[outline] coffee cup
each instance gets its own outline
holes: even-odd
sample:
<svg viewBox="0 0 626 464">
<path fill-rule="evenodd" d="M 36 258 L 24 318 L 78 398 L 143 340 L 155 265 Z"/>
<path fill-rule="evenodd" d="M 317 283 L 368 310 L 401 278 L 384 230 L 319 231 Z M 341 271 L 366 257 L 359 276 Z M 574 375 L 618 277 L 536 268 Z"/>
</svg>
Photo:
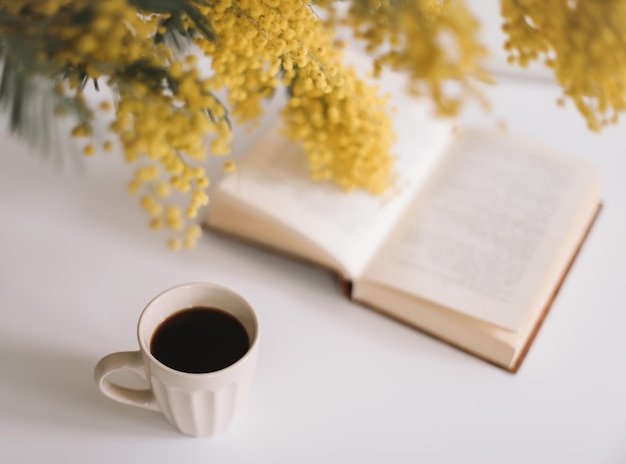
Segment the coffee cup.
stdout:
<svg viewBox="0 0 626 464">
<path fill-rule="evenodd" d="M 195 436 L 209 436 L 226 431 L 248 395 L 257 361 L 259 341 L 259 325 L 253 309 L 242 297 L 227 288 L 209 283 L 188 283 L 166 290 L 150 301 L 141 314 L 137 328 L 139 350 L 111 353 L 100 360 L 93 371 L 96 383 L 103 394 L 114 400 L 130 405 L 162 412 L 170 422 L 184 434 Z M 133 371 L 148 380 L 149 388 L 141 390 L 128 388 L 112 382 L 109 377 L 112 373 L 125 370 Z"/>
</svg>

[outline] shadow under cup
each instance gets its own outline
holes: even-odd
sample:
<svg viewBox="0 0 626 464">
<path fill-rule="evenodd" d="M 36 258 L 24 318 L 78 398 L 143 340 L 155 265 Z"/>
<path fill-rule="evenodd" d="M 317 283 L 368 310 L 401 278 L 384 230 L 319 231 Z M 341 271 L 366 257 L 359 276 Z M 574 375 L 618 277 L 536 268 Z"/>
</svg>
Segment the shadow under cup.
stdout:
<svg viewBox="0 0 626 464">
<path fill-rule="evenodd" d="M 104 394 L 117 401 L 163 412 L 167 419 L 183 433 L 195 436 L 209 436 L 226 431 L 248 394 L 256 365 L 258 353 L 259 327 L 256 316 L 250 305 L 240 296 L 227 288 L 208 283 L 191 283 L 181 285 L 165 291 L 153 299 L 145 308 L 139 320 L 137 332 L 140 351 L 116 353 L 107 356 L 99 362 L 95 372 L 96 382 Z M 178 371 L 163 364 L 152 355 L 150 350 L 151 340 L 158 327 L 172 315 L 194 307 L 206 307 L 219 309 L 235 317 L 243 326 L 248 336 L 249 348 L 241 358 L 224 369 L 206 373 L 191 373 Z M 146 377 L 150 384 L 150 390 L 131 390 L 108 382 L 105 377 L 115 370 L 131 369 Z"/>
</svg>

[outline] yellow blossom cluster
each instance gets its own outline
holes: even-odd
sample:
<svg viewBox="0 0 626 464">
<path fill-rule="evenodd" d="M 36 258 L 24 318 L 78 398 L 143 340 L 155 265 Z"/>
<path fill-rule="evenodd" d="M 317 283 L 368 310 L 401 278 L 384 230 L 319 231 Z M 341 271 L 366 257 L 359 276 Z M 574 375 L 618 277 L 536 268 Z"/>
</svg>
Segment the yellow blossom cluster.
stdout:
<svg viewBox="0 0 626 464">
<path fill-rule="evenodd" d="M 376 89 L 359 81 L 354 71 L 343 66 L 341 52 L 334 47 L 332 31 L 326 29 L 311 5 L 304 0 L 180 0 L 173 11 L 151 11 L 149 0 L 17 0 L 6 7 L 0 3 L 0 13 L 31 21 L 30 38 L 39 39 L 35 61 L 49 73 L 63 76 L 55 92 L 84 104 L 83 89 L 86 84 L 109 85 L 115 96 L 114 101 L 106 101 L 97 108 L 86 108 L 71 134 L 84 141 L 83 152 L 87 157 L 120 145 L 127 162 L 137 166 L 128 190 L 137 194 L 153 228 L 170 230 L 170 248 L 193 247 L 200 234 L 195 220 L 201 207 L 207 204 L 209 179 L 201 165 L 207 152 L 221 156 L 231 152 L 230 116 L 238 122 L 253 121 L 262 114 L 263 100 L 285 87 L 291 96 L 283 112 L 286 134 L 304 144 L 314 179 L 329 179 L 347 189 L 362 188 L 378 193 L 387 188 L 392 166 L 391 146 L 393 139 L 391 120 L 386 111 L 386 100 L 379 96 Z M 178 38 L 189 33 L 199 53 L 210 59 L 211 75 L 201 77 L 196 53 L 177 53 L 166 39 L 167 33 Z M 100 144 L 94 141 L 93 118 L 116 108 L 108 139 Z M 15 33 L 20 26 L 10 26 L 0 26 L 0 36 Z M 237 167 L 232 160 L 225 160 L 224 169 L 230 173 Z M 227 96 L 226 107 L 214 95 L 224 92 Z M 189 198 L 183 206 L 180 198 Z"/>
<path fill-rule="evenodd" d="M 408 91 L 413 95 L 429 96 L 435 103 L 439 113 L 443 115 L 453 115 L 457 113 L 466 97 L 471 96 L 482 98 L 472 83 L 472 79 L 490 80 L 488 75 L 480 66 L 480 61 L 487 56 L 487 50 L 477 40 L 479 25 L 463 0 L 352 0 L 347 14 L 338 14 L 333 0 L 322 0 L 320 4 L 331 10 L 331 22 L 347 26 L 354 31 L 354 37 L 366 41 L 366 50 L 373 58 L 374 75 L 378 77 L 383 69 L 388 68 L 408 74 Z M 452 82 L 456 84 L 452 89 L 445 86 Z"/>
<path fill-rule="evenodd" d="M 117 69 L 120 63 L 130 63 L 159 54 L 171 55 L 168 47 L 156 46 L 153 40 L 159 17 L 139 15 L 137 9 L 125 0 L 105 0 L 97 3 L 92 0 L 17 0 L 2 3 L 1 7 L 6 14 L 31 20 L 15 26 L 4 23 L 2 33 L 6 34 L 16 27 L 30 39 L 49 40 L 47 46 L 34 48 L 38 53 L 37 60 L 44 62 L 83 70 L 91 79 L 96 79 L 102 75 L 108 75 Z M 85 20 L 76 21 L 77 17 Z M 77 76 L 71 73 L 70 78 Z M 75 80 L 72 84 L 79 85 Z"/>
<path fill-rule="evenodd" d="M 213 76 L 209 81 L 213 90 L 228 89 L 228 104 L 232 109 L 231 113 L 239 122 L 258 117 L 262 112 L 262 101 L 274 93 L 279 86 L 286 86 L 291 97 L 282 113 L 285 121 L 285 134 L 304 144 L 313 178 L 331 180 L 346 189 L 362 188 L 380 194 L 389 184 L 392 165 L 391 146 L 393 139 L 391 120 L 386 111 L 386 101 L 380 97 L 375 89 L 358 80 L 355 72 L 343 67 L 341 51 L 334 46 L 332 32 L 324 29 L 324 25 L 308 4 L 300 0 L 220 0 L 212 11 L 207 8 L 206 14 L 210 14 L 217 41 L 212 43 L 197 38 L 196 43 L 212 61 Z"/>
<path fill-rule="evenodd" d="M 509 51 L 509 62 L 525 66 L 531 61 L 542 60 L 552 69 L 557 80 L 563 89 L 564 97 L 572 99 L 580 112 L 586 118 L 589 128 L 596 131 L 611 122 L 618 122 L 618 112 L 626 109 L 626 11 L 626 2 L 617 0 L 591 1 L 552 0 L 548 2 L 537 0 L 501 0 L 504 23 L 503 30 L 509 36 L 504 48 Z"/>
<path fill-rule="evenodd" d="M 46 11 L 54 11 L 59 18 L 48 31 L 66 45 L 46 57 L 82 72 L 69 75 L 69 90 L 59 86 L 62 93 L 74 91 L 80 96 L 80 78 L 96 80 L 103 76 L 117 93 L 115 121 L 110 126 L 111 133 L 117 136 L 127 162 L 139 165 L 128 189 L 134 193 L 141 193 L 140 204 L 150 218 L 150 225 L 154 230 L 165 226 L 175 235 L 170 242 L 172 247 L 181 242 L 187 247 L 193 247 L 199 235 L 197 226 L 185 220 L 196 218 L 200 208 L 209 202 L 206 192 L 209 182 L 204 170 L 199 164 L 205 160 L 207 151 L 205 135 L 212 131 L 218 134 L 213 144 L 226 145 L 231 138 L 223 117 L 215 116 L 213 121 L 207 116 L 207 112 L 224 116 L 225 111 L 217 99 L 210 93 L 198 75 L 193 55 L 182 61 L 175 58 L 170 48 L 153 42 L 163 16 L 138 14 L 137 8 L 122 0 L 59 2 L 49 0 Z M 85 120 L 71 131 L 74 137 L 92 138 L 91 120 Z M 79 27 L 70 20 L 71 14 L 89 14 L 93 19 L 87 23 L 88 27 Z M 168 202 L 171 190 L 178 190 L 189 198 L 182 214 L 180 200 Z M 91 157 L 96 151 L 94 144 L 90 142 L 83 147 L 84 154 Z M 114 106 L 111 102 L 104 102 L 97 110 L 107 112 Z M 103 151 L 110 151 L 114 145 L 108 139 L 102 146 Z M 146 80 L 141 73 L 156 72 L 156 79 Z M 163 79 L 169 79 L 170 86 L 163 86 Z"/>
<path fill-rule="evenodd" d="M 385 111 L 388 100 L 379 96 L 376 89 L 368 86 L 358 79 L 353 69 L 344 69 L 340 62 L 335 62 L 338 73 L 332 76 L 326 87 L 304 73 L 296 76 L 292 82 L 293 95 L 282 112 L 286 122 L 286 134 L 293 139 L 303 141 L 314 180 L 332 180 L 347 190 L 362 188 L 375 194 L 382 193 L 390 184 L 393 161 L 390 151 L 394 136 L 390 118 Z"/>
<path fill-rule="evenodd" d="M 467 95 L 480 96 L 471 84 L 475 78 L 489 80 L 479 65 L 487 50 L 477 42 L 478 24 L 462 0 L 348 0 L 345 10 L 330 0 L 249 0 L 0 0 L 0 58 L 3 62 L 0 91 L 4 109 L 12 107 L 12 127 L 20 125 L 21 81 L 35 75 L 52 77 L 57 115 L 71 114 L 78 120 L 70 135 L 80 140 L 85 157 L 120 148 L 126 161 L 136 168 L 128 190 L 137 195 L 152 228 L 168 230 L 170 248 L 193 247 L 201 232 L 196 219 L 208 200 L 209 174 L 202 168 L 207 154 L 229 156 L 232 144 L 231 119 L 239 123 L 253 122 L 263 114 L 263 100 L 284 89 L 290 97 L 282 111 L 285 134 L 304 145 L 313 179 L 331 180 L 347 190 L 359 188 L 378 194 L 388 187 L 392 177 L 394 136 L 386 99 L 375 87 L 360 80 L 352 68 L 345 66 L 334 30 L 348 26 L 355 38 L 363 41 L 373 60 L 373 76 L 378 77 L 386 67 L 406 74 L 409 93 L 431 97 L 440 114 L 456 114 Z M 617 119 L 617 113 L 626 107 L 626 29 L 626 3 L 617 0 L 595 1 L 555 0 L 501 0 L 510 61 L 524 65 L 541 58 L 552 68 L 567 97 L 572 99 L 594 130 Z M 83 94 L 85 86 L 108 87 L 113 97 L 93 108 Z M 93 120 L 111 114 L 112 122 L 104 140 L 96 140 Z M 222 166 L 227 173 L 237 169 L 234 160 L 226 158 Z M 223 104 L 215 95 L 225 95 Z"/>
</svg>

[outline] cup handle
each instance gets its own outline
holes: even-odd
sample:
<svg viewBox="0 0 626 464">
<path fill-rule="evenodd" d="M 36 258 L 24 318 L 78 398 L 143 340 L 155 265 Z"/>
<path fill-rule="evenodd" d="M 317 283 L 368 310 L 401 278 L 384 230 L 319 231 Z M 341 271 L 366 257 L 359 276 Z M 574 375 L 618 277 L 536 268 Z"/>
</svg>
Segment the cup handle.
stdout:
<svg viewBox="0 0 626 464">
<path fill-rule="evenodd" d="M 102 358 L 95 367 L 94 376 L 97 386 L 104 395 L 112 399 L 122 403 L 155 411 L 161 411 L 155 399 L 153 392 L 149 389 L 140 390 L 123 387 L 110 382 L 107 377 L 114 372 L 124 370 L 129 370 L 133 371 L 145 379 L 146 375 L 141 356 L 140 351 L 130 351 L 128 352 L 118 352 L 112 353 Z"/>
</svg>

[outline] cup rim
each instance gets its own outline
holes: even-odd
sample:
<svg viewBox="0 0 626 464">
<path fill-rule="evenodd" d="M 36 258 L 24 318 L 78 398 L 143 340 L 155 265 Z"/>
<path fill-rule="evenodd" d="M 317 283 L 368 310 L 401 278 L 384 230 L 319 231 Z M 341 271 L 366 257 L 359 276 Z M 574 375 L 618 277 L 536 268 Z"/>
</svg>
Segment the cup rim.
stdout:
<svg viewBox="0 0 626 464">
<path fill-rule="evenodd" d="M 143 309 L 137 324 L 137 337 L 141 352 L 162 369 L 172 374 L 179 375 L 188 376 L 195 379 L 206 378 L 221 374 L 228 370 L 232 369 L 244 362 L 251 354 L 258 343 L 259 333 L 259 322 L 256 313 L 247 300 L 237 293 L 230 289 L 221 285 L 208 282 L 189 282 L 174 286 L 162 291 L 150 300 Z M 254 336 L 246 353 L 233 363 L 221 369 L 215 371 L 200 373 L 194 373 L 177 370 L 166 365 L 153 356 L 146 340 L 144 340 L 141 334 L 141 326 L 148 309 L 166 294 L 187 287 L 196 287 L 198 286 L 207 287 L 228 293 L 236 298 L 241 300 L 248 308 L 253 320 L 255 329 Z M 170 315 L 176 313 L 172 312 Z"/>
</svg>

